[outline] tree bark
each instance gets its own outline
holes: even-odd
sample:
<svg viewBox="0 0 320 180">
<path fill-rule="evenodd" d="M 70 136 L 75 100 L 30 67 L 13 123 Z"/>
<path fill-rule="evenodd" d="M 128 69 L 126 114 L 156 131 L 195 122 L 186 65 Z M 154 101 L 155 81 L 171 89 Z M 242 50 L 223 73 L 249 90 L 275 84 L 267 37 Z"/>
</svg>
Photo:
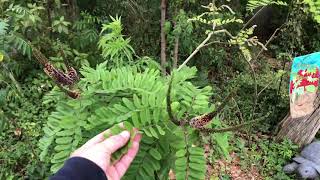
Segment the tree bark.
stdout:
<svg viewBox="0 0 320 180">
<path fill-rule="evenodd" d="M 312 113 L 303 117 L 296 118 L 292 118 L 290 114 L 289 114 L 281 121 L 280 130 L 277 136 L 277 139 L 280 140 L 286 138 L 290 139 L 293 142 L 297 144 L 301 147 L 310 143 L 311 143 L 319 129 L 320 129 L 320 95 L 318 92 L 316 99 L 314 103 L 315 109 Z"/>
<path fill-rule="evenodd" d="M 167 4 L 167 0 L 161 0 L 161 18 L 160 22 L 161 28 L 161 35 L 160 33 L 161 39 L 161 53 L 160 58 L 161 56 L 161 62 L 162 74 L 165 75 L 166 73 L 166 40 L 165 29 L 166 12 Z"/>
<path fill-rule="evenodd" d="M 69 20 L 74 21 L 76 20 L 77 16 L 77 1 L 75 0 L 66 0 L 67 7 L 66 8 L 66 13 L 68 14 L 69 18 Z"/>
<path fill-rule="evenodd" d="M 52 6 L 51 8 L 52 2 L 52 0 L 47 0 L 47 16 L 48 20 L 49 34 L 50 38 L 54 37 L 53 36 L 52 31 L 52 23 L 51 10 Z"/>
<path fill-rule="evenodd" d="M 176 37 L 175 38 L 174 53 L 174 57 L 173 68 L 177 68 L 178 63 L 178 59 L 179 47 L 179 37 L 178 36 Z"/>
</svg>

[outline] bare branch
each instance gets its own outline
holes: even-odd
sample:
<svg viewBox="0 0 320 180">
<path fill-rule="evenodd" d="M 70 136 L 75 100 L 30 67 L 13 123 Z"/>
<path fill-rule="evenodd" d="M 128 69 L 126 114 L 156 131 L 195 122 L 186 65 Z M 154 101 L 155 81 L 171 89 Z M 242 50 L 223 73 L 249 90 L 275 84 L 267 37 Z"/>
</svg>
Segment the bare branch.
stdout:
<svg viewBox="0 0 320 180">
<path fill-rule="evenodd" d="M 237 131 L 246 126 L 253 125 L 258 122 L 262 121 L 263 119 L 262 117 L 261 119 L 257 119 L 250 121 L 248 121 L 248 122 L 233 126 L 225 128 L 216 129 L 206 128 L 198 129 L 202 132 L 209 133 L 219 133 L 231 131 Z"/>
<path fill-rule="evenodd" d="M 206 43 L 210 40 L 211 36 L 215 33 L 214 32 L 210 32 L 205 40 L 195 49 L 183 63 L 179 66 L 178 71 L 182 69 L 182 67 L 184 67 L 192 58 L 193 57 L 200 51 L 200 49 L 204 47 Z"/>
<path fill-rule="evenodd" d="M 262 13 L 262 10 L 267 6 L 262 6 L 264 7 L 260 8 L 258 12 L 253 15 L 255 16 L 252 16 L 248 22 L 244 25 L 240 31 L 246 28 L 255 18 L 261 11 Z"/>
<path fill-rule="evenodd" d="M 228 35 L 228 36 L 233 39 L 237 38 L 230 33 L 230 32 L 225 29 L 220 30 L 214 31 L 214 34 L 224 33 Z"/>
<path fill-rule="evenodd" d="M 235 12 L 227 5 L 221 5 L 221 8 L 225 8 L 229 10 L 231 12 L 229 13 L 235 14 Z"/>
<path fill-rule="evenodd" d="M 267 47 L 271 41 L 275 38 L 276 33 L 280 30 L 283 25 L 281 27 L 276 29 L 272 35 L 264 45 L 264 47 Z M 265 49 L 262 48 L 257 55 L 253 61 L 253 62 L 256 61 L 261 54 Z"/>
</svg>

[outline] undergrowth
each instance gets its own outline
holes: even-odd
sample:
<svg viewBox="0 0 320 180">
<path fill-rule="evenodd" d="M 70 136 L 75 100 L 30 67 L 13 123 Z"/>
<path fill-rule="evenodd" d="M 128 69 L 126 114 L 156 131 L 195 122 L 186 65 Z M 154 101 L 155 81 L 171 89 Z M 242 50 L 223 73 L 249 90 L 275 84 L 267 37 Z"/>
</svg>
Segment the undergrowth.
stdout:
<svg viewBox="0 0 320 180">
<path fill-rule="evenodd" d="M 22 88 L 23 96 L 19 96 L 13 91 L 6 91 L 5 95 L 2 100 L 4 104 L 1 108 L 5 116 L 2 120 L 2 125 L 0 139 L 0 162 L 1 166 L 0 171 L 0 179 L 9 179 L 18 177 L 22 179 L 30 178 L 33 179 L 42 179 L 48 176 L 48 165 L 40 161 L 38 154 L 40 153 L 39 149 L 37 145 L 39 139 L 42 135 L 42 128 L 46 121 L 54 105 L 53 103 L 43 104 L 43 97 L 47 92 L 51 90 L 52 86 L 48 79 L 44 76 L 37 77 L 33 74 L 26 78 L 21 88 Z"/>
</svg>

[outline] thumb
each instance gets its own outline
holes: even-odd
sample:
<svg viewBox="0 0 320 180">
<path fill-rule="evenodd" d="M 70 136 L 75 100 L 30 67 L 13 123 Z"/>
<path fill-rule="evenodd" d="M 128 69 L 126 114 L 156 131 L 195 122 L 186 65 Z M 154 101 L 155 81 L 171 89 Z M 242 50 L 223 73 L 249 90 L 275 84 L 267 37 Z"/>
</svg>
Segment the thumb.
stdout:
<svg viewBox="0 0 320 180">
<path fill-rule="evenodd" d="M 109 138 L 105 140 L 100 143 L 99 144 L 100 147 L 101 145 L 105 152 L 112 154 L 113 153 L 125 145 L 128 141 L 130 137 L 130 135 L 129 131 L 124 131 L 120 133 L 120 134 L 112 136 Z"/>
</svg>

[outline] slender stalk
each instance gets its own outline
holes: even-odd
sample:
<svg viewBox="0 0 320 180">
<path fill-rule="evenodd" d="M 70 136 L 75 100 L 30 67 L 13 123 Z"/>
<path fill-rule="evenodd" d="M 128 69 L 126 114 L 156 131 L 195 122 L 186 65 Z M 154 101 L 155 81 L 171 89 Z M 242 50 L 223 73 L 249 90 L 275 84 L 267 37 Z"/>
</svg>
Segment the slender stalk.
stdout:
<svg viewBox="0 0 320 180">
<path fill-rule="evenodd" d="M 179 37 L 177 37 L 179 36 L 175 37 L 174 52 L 172 53 L 174 53 L 173 58 L 174 62 L 173 60 L 173 68 L 175 69 L 177 67 L 178 61 L 179 45 Z"/>
<path fill-rule="evenodd" d="M 248 22 L 243 26 L 241 30 L 245 29 L 255 18 L 258 14 L 264 10 L 266 6 L 264 6 L 258 10 L 257 13 L 254 14 L 254 16 L 252 16 Z"/>
<path fill-rule="evenodd" d="M 246 126 L 253 125 L 258 122 L 262 121 L 264 119 L 257 119 L 249 121 L 248 122 L 237 125 L 230 127 L 217 129 L 205 128 L 200 129 L 201 132 L 210 133 L 219 133 L 231 131 L 237 131 Z"/>
<path fill-rule="evenodd" d="M 160 55 L 161 61 L 161 65 L 162 75 L 164 76 L 166 73 L 166 42 L 165 27 L 166 10 L 167 6 L 167 0 L 162 0 L 161 3 L 161 18 L 160 22 L 161 30 L 160 36 L 161 38 L 161 51 Z"/>
<path fill-rule="evenodd" d="M 211 37 L 214 33 L 213 31 L 211 32 L 210 32 L 205 40 L 201 43 L 200 44 L 189 56 L 183 63 L 179 66 L 178 71 L 182 69 L 192 58 L 193 57 L 199 52 L 201 48 L 203 48 L 208 41 L 209 41 Z"/>
</svg>

